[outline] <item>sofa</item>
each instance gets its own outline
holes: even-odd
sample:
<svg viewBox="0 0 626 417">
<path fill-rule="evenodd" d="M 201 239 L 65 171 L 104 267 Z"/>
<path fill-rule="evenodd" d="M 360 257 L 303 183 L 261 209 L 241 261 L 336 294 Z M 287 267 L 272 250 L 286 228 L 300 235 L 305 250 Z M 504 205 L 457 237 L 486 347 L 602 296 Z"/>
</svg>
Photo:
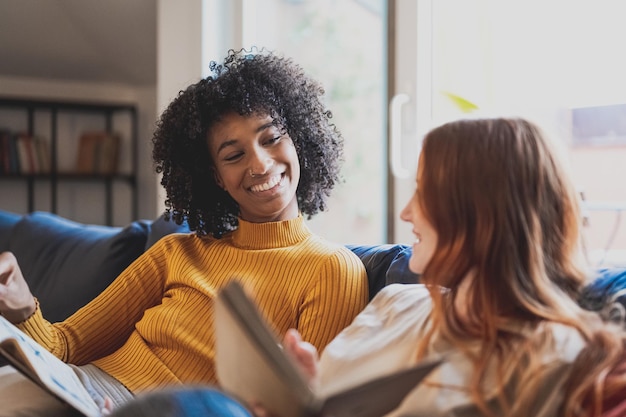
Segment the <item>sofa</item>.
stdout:
<svg viewBox="0 0 626 417">
<path fill-rule="evenodd" d="M 24 215 L 0 210 L 0 252 L 7 251 L 13 252 L 33 293 L 37 298 L 47 319 L 54 322 L 63 320 L 92 299 L 103 290 L 135 259 L 159 239 L 165 235 L 176 232 L 190 232 L 186 224 L 178 225 L 171 221 L 166 221 L 162 215 L 153 220 L 137 220 L 123 227 L 116 227 L 84 224 L 47 212 L 35 212 Z M 408 259 L 410 255 L 410 247 L 406 245 L 352 245 L 348 247 L 364 261 L 369 279 L 369 289 L 372 296 L 384 286 L 394 282 L 402 283 L 417 282 L 418 276 L 408 270 Z"/>
<path fill-rule="evenodd" d="M 13 252 L 33 293 L 38 299 L 46 318 L 54 322 L 63 320 L 92 299 L 109 285 L 128 265 L 161 237 L 173 232 L 190 232 L 186 224 L 178 225 L 160 216 L 153 220 L 136 220 L 123 227 L 116 227 L 84 224 L 47 212 L 35 212 L 24 215 L 0 210 L 0 252 L 7 251 Z M 399 244 L 359 245 L 346 245 L 363 261 L 368 274 L 370 298 L 386 285 L 393 283 L 417 283 L 420 277 L 408 270 L 408 260 L 411 254 L 411 246 Z M 580 301 L 587 309 L 600 310 L 606 305 L 606 300 L 626 289 L 626 269 L 614 268 L 598 269 L 598 277 L 586 288 Z M 626 293 L 618 297 L 618 301 L 626 307 Z"/>
<path fill-rule="evenodd" d="M 159 239 L 165 235 L 176 232 L 189 232 L 188 226 L 165 220 L 163 216 L 153 220 L 137 220 L 123 227 L 116 227 L 82 224 L 48 212 L 35 212 L 23 215 L 0 210 L 0 252 L 11 251 L 17 258 L 34 295 L 38 297 L 42 310 L 50 321 L 61 321 L 88 302 L 104 289 L 135 259 Z M 366 267 L 369 281 L 370 299 L 385 285 L 393 283 L 413 283 L 419 281 L 419 277 L 408 270 L 408 260 L 411 254 L 411 246 L 398 244 L 377 245 L 347 245 L 360 258 Z M 584 289 L 580 302 L 586 309 L 599 310 L 605 307 L 609 298 L 616 298 L 620 306 L 626 307 L 626 268 L 604 268 L 597 271 L 597 277 Z M 625 407 L 620 400 L 616 408 Z"/>
</svg>

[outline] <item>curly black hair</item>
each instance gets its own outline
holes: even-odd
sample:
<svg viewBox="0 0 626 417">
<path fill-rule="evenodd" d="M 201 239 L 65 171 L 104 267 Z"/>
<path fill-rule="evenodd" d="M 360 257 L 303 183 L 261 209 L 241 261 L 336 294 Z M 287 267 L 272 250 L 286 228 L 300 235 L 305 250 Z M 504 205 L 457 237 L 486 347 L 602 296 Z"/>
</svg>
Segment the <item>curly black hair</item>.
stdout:
<svg viewBox="0 0 626 417">
<path fill-rule="evenodd" d="M 209 131 L 224 115 L 235 112 L 242 116 L 257 115 L 269 115 L 275 124 L 291 137 L 298 155 L 301 174 L 296 194 L 300 212 L 308 218 L 326 209 L 326 200 L 336 183 L 340 181 L 340 168 L 343 161 L 343 138 L 335 125 L 330 122 L 332 115 L 323 102 L 324 88 L 291 59 L 264 49 L 247 51 L 243 49 L 239 51 L 230 50 L 223 63 L 210 62 L 211 75 L 181 91 L 159 118 L 153 138 L 153 158 L 157 172 L 162 174 L 161 183 L 167 192 L 165 217 L 181 225 L 186 219 L 191 230 L 200 236 L 208 234 L 218 238 L 238 227 L 239 206 L 226 191 L 217 185 L 213 173 L 214 164 L 209 153 L 207 137 Z"/>
</svg>

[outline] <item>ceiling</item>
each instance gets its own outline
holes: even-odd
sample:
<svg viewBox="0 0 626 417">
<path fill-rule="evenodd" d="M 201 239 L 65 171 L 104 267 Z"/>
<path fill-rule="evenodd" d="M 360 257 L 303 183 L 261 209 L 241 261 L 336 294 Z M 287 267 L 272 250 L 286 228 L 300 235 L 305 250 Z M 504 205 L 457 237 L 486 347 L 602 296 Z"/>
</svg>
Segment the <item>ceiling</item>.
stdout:
<svg viewBox="0 0 626 417">
<path fill-rule="evenodd" d="M 13 76 L 91 82 L 109 82 L 143 86 L 156 85 L 156 0 L 0 0 L 0 76 Z"/>
</svg>

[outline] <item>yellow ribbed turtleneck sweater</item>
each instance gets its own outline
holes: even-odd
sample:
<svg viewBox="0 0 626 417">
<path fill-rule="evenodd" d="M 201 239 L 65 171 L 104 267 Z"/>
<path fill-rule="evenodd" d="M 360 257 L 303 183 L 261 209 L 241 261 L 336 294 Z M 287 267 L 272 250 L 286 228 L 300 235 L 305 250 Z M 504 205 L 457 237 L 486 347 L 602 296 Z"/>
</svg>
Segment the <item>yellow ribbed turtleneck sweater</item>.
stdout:
<svg viewBox="0 0 626 417">
<path fill-rule="evenodd" d="M 300 215 L 297 219 L 268 223 L 250 223 L 240 219 L 238 229 L 220 239 L 206 237 L 200 238 L 192 234 L 175 234 L 164 237 L 126 269 L 103 293 L 64 322 L 52 324 L 44 320 L 39 310 L 19 326 L 63 361 L 79 365 L 91 362 L 117 379 L 134 393 L 174 384 L 215 383 L 213 315 L 213 302 L 217 291 L 232 279 L 239 279 L 280 335 L 290 328 L 298 329 L 304 338 L 322 350 L 335 335 L 350 323 L 367 302 L 367 281 L 365 269 L 359 258 L 344 246 L 331 243 L 311 233 Z"/>
</svg>

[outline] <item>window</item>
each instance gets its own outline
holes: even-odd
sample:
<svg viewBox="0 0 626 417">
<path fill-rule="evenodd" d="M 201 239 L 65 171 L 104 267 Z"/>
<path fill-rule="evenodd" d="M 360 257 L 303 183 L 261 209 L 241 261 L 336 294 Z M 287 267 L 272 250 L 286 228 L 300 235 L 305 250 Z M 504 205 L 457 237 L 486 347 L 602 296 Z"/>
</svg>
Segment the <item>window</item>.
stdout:
<svg viewBox="0 0 626 417">
<path fill-rule="evenodd" d="M 243 44 L 247 47 L 252 45 L 279 51 L 292 58 L 325 86 L 327 103 L 333 114 L 333 121 L 342 133 L 345 141 L 345 161 L 342 172 L 345 182 L 334 189 L 329 204 L 329 211 L 317 215 L 309 223 L 314 231 L 331 240 L 344 243 L 377 244 L 385 241 L 386 179 L 386 105 L 386 2 L 381 0 L 264 0 L 263 2 L 244 1 L 242 29 L 244 35 Z"/>
<path fill-rule="evenodd" d="M 626 27 L 623 23 L 624 3 L 618 0 L 529 0 L 525 1 L 479 0 L 466 1 L 434 0 L 432 4 L 432 112 L 434 125 L 463 115 L 458 108 L 452 105 L 444 93 L 449 92 L 475 103 L 482 112 L 527 117 L 541 125 L 560 141 L 579 189 L 584 196 L 587 220 L 584 232 L 588 258 L 595 266 L 626 265 L 626 225 L 621 222 L 622 211 L 626 211 L 626 187 L 622 181 L 626 176 L 626 89 L 624 82 L 626 63 L 621 52 L 626 34 Z"/>
</svg>

